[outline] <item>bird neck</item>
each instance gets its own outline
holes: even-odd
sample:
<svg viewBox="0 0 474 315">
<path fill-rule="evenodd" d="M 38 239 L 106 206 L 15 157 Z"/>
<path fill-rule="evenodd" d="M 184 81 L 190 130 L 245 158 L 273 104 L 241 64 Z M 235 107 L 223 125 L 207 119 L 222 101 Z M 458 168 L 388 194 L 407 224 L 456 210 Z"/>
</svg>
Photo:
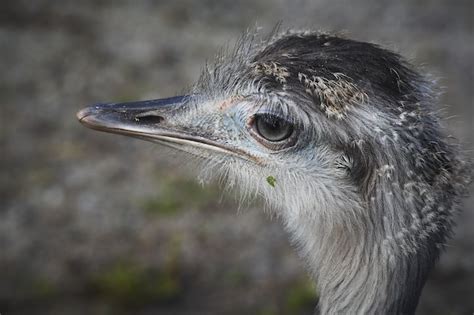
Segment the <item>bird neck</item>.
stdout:
<svg viewBox="0 0 474 315">
<path fill-rule="evenodd" d="M 418 252 L 397 251 L 393 249 L 387 250 L 387 246 L 383 243 L 382 231 L 375 226 L 367 223 L 359 230 L 347 226 L 331 223 L 316 219 L 312 220 L 302 217 L 294 216 L 285 220 L 287 229 L 298 246 L 300 255 L 304 258 L 316 282 L 319 294 L 318 308 L 321 314 L 332 314 L 336 313 L 353 314 L 374 314 L 397 313 L 409 314 L 414 313 L 420 293 L 431 265 L 428 259 Z"/>
</svg>

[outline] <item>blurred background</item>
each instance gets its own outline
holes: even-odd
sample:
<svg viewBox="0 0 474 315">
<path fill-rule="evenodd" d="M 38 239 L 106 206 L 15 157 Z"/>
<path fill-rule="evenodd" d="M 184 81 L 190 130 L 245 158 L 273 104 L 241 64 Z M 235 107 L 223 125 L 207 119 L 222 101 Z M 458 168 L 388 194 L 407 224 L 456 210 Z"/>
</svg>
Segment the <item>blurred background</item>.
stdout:
<svg viewBox="0 0 474 315">
<path fill-rule="evenodd" d="M 158 146 L 132 139 L 90 131 L 77 123 L 75 113 L 84 105 L 106 101 L 122 101 L 173 96 L 194 82 L 206 60 L 212 57 L 222 45 L 230 44 L 247 29 L 259 26 L 265 34 L 279 21 L 284 27 L 307 28 L 343 32 L 352 38 L 379 43 L 402 54 L 434 75 L 445 92 L 442 99 L 448 130 L 469 150 L 473 148 L 474 5 L 472 0 L 356 1 L 211 0 L 199 1 L 26 1 L 2 1 L 0 9 L 0 311 L 2 315 L 29 314 L 312 314 L 316 296 L 301 263 L 291 248 L 278 222 L 265 217 L 258 202 L 240 207 L 234 197 L 225 195 L 215 186 L 201 187 L 195 180 L 193 171 L 170 161 Z M 472 314 L 474 306 L 474 217 L 473 197 L 467 199 L 454 238 L 425 286 L 418 314 Z"/>
</svg>

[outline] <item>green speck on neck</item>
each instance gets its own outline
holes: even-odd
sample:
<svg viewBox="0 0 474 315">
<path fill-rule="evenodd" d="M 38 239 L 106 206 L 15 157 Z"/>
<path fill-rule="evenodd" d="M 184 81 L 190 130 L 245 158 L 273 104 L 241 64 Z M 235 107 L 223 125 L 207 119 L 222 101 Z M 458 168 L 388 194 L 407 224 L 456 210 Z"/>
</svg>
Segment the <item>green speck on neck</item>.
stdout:
<svg viewBox="0 0 474 315">
<path fill-rule="evenodd" d="M 266 179 L 267 182 L 270 186 L 275 187 L 276 181 L 275 177 L 271 176 L 268 176 Z"/>
</svg>

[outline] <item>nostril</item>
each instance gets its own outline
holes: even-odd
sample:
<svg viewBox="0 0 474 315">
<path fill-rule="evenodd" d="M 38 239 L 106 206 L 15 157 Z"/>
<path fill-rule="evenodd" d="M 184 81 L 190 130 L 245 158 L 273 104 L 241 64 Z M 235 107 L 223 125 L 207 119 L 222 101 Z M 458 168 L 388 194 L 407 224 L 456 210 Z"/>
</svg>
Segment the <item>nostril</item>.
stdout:
<svg viewBox="0 0 474 315">
<path fill-rule="evenodd" d="M 155 124 L 159 124 L 163 122 L 164 121 L 164 117 L 155 115 L 146 115 L 144 116 L 136 116 L 135 119 L 136 122 L 142 124 L 148 124 L 150 125 Z"/>
</svg>

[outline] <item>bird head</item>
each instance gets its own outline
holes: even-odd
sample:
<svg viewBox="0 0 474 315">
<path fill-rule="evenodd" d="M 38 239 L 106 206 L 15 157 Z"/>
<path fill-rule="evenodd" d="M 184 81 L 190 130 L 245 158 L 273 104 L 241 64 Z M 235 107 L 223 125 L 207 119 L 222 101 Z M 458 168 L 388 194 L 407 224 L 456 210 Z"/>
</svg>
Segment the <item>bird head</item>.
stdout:
<svg viewBox="0 0 474 315">
<path fill-rule="evenodd" d="M 271 204 L 305 257 L 319 286 L 322 313 L 411 313 L 415 308 L 423 283 L 452 227 L 452 218 L 469 177 L 468 167 L 441 128 L 433 106 L 435 99 L 429 83 L 398 55 L 375 45 L 323 34 L 299 32 L 273 36 L 267 40 L 260 42 L 248 37 L 243 38 L 232 53 L 218 57 L 213 66 L 205 68 L 198 83 L 187 95 L 165 99 L 115 104 L 97 104 L 78 112 L 79 121 L 90 128 L 144 139 L 176 149 L 204 163 L 199 168 L 203 174 L 226 178 L 229 187 L 240 187 L 244 196 L 259 195 Z"/>
<path fill-rule="evenodd" d="M 200 168 L 205 175 L 211 174 L 226 177 L 230 186 L 239 186 L 245 195 L 261 195 L 276 208 L 284 208 L 281 213 L 290 221 L 299 218 L 322 218 L 329 222 L 345 222 L 359 216 L 368 221 L 366 207 L 377 198 L 375 187 L 389 195 L 395 182 L 401 192 L 408 183 L 414 183 L 419 191 L 423 185 L 431 185 L 438 176 L 452 176 L 451 149 L 441 142 L 437 122 L 432 110 L 430 84 L 419 75 L 399 56 L 375 45 L 323 34 L 302 32 L 279 35 L 260 42 L 245 36 L 231 54 L 217 57 L 214 65 L 204 69 L 200 79 L 188 95 L 157 100 L 93 105 L 82 110 L 77 115 L 80 122 L 90 128 L 144 139 L 184 152 L 205 163 Z"/>
</svg>

